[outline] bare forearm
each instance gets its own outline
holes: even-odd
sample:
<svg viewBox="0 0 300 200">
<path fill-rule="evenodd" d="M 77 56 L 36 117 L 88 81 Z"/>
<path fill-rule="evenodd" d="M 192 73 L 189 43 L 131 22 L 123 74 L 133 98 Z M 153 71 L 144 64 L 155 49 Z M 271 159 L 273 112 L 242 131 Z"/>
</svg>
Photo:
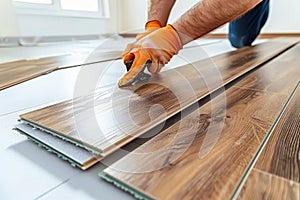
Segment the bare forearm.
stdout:
<svg viewBox="0 0 300 200">
<path fill-rule="evenodd" d="M 237 18 L 249 10 L 263 0 L 204 0 L 199 3 L 182 16 L 179 20 L 176 21 L 173 25 L 179 34 L 182 40 L 183 44 L 187 43 L 202 36 L 218 27 L 228 22 Z"/>
<path fill-rule="evenodd" d="M 154 20 L 158 20 L 163 25 L 161 26 L 165 26 L 167 22 L 170 12 L 176 0 L 149 0 L 148 17 L 148 21 Z"/>
</svg>

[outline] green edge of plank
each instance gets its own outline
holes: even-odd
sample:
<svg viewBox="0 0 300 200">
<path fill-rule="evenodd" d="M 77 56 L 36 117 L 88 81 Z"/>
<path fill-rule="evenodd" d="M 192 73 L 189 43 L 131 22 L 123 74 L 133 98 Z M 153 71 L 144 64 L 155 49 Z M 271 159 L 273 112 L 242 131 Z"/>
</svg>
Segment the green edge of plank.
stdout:
<svg viewBox="0 0 300 200">
<path fill-rule="evenodd" d="M 70 158 L 56 150 L 50 147 L 44 143 L 30 136 L 24 132 L 16 128 L 12 129 L 18 132 L 23 135 L 24 135 L 31 141 L 35 143 L 40 147 L 42 147 L 44 148 L 49 152 L 54 154 L 59 158 L 69 162 L 73 167 L 77 167 L 81 169 L 82 169 L 82 165 L 79 163 Z"/>
<path fill-rule="evenodd" d="M 21 119 L 17 120 L 21 122 L 22 122 L 30 126 L 38 129 L 44 132 L 49 133 L 54 136 L 59 138 L 65 141 L 69 142 L 87 150 L 94 154 L 100 155 L 103 152 L 99 151 L 96 151 L 96 150 L 85 145 L 84 144 L 71 139 L 60 134 L 43 127 L 39 125 L 29 121 L 21 118 Z"/>
<path fill-rule="evenodd" d="M 150 197 L 145 194 L 140 192 L 132 187 L 126 184 L 120 182 L 111 177 L 107 174 L 104 172 L 102 171 L 97 175 L 101 178 L 108 182 L 113 184 L 117 187 L 126 192 L 130 194 L 135 198 L 141 200 L 154 200 L 154 199 Z"/>
</svg>

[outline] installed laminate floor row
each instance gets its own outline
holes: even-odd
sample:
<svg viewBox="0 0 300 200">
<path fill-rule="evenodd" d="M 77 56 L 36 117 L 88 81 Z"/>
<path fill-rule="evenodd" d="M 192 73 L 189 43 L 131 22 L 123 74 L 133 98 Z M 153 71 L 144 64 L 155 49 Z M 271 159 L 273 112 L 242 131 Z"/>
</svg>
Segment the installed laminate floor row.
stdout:
<svg viewBox="0 0 300 200">
<path fill-rule="evenodd" d="M 300 159 L 299 155 L 300 151 L 300 88 L 297 89 L 295 94 L 292 98 L 291 101 L 284 112 L 278 123 L 272 132 L 270 138 L 265 146 L 258 159 L 254 167 L 256 168 L 284 178 L 292 180 L 300 183 Z"/>
<path fill-rule="evenodd" d="M 295 92 L 275 127 L 270 133 L 270 137 L 268 139 L 253 168 L 250 172 L 250 174 L 245 183 L 238 197 L 241 199 L 260 199 L 263 197 L 273 199 L 300 199 L 300 160 L 299 156 L 300 150 L 300 89 L 299 85 Z"/>
<path fill-rule="evenodd" d="M 296 46 L 261 67 L 225 92 L 226 104 L 221 103 L 224 99 L 224 95 L 220 95 L 169 128 L 102 172 L 99 176 L 140 197 L 159 199 L 227 199 L 233 196 L 252 160 L 254 160 L 259 147 L 268 135 L 270 130 L 288 101 L 299 81 L 300 67 L 300 61 L 296 58 L 300 53 L 300 46 Z M 298 139 L 292 138 L 288 143 L 296 144 Z M 290 189 L 294 190 L 298 187 L 296 182 Z M 248 187 L 253 188 L 256 182 L 251 182 Z M 282 72 L 287 79 L 282 82 Z M 294 148 L 290 148 L 292 152 L 297 152 Z M 258 177 L 255 173 L 249 177 Z M 278 166 L 273 164 L 272 170 Z M 277 180 L 272 180 L 277 184 Z M 269 189 L 268 184 L 265 188 Z M 289 167 L 294 172 L 293 168 Z"/>
<path fill-rule="evenodd" d="M 69 54 L 58 56 L 40 58 L 36 59 L 22 60 L 5 63 L 0 64 L 0 90 L 2 90 L 23 82 L 54 71 L 57 70 L 77 66 L 84 65 L 97 62 L 101 62 L 109 60 L 116 59 L 120 57 L 121 51 L 117 51 L 113 52 L 107 52 L 95 53 L 88 57 L 87 53 L 77 54 Z"/>
<path fill-rule="evenodd" d="M 70 55 L 64 55 L 62 56 L 58 56 L 45 58 L 26 60 L 22 60 L 6 63 L 0 64 L 0 90 L 2 90 L 17 84 L 45 74 L 55 70 L 60 66 L 73 64 L 77 62 L 83 62 L 79 59 L 76 59 Z"/>
</svg>

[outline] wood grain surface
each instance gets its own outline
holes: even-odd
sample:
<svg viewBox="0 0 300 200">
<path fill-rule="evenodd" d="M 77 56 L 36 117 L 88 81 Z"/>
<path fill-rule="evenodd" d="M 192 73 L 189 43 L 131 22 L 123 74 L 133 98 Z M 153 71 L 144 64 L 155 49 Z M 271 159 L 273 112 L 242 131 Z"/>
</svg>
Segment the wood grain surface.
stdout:
<svg viewBox="0 0 300 200">
<path fill-rule="evenodd" d="M 212 101 L 206 105 L 158 135 L 135 151 L 108 168 L 103 172 L 108 176 L 156 199 L 218 199 L 222 198 L 227 199 L 231 196 L 234 190 L 237 186 L 249 163 L 253 159 L 254 155 L 276 116 L 268 116 L 268 119 L 261 118 L 257 113 L 258 110 L 265 113 L 272 110 L 278 114 L 283 106 L 288 97 L 284 95 L 279 95 L 252 90 L 240 89 L 231 88 L 226 93 L 226 105 L 217 104 L 223 100 L 217 97 L 215 101 L 217 105 L 211 105 Z M 216 106 L 217 113 L 211 113 L 211 107 Z M 270 101 L 270 99 L 276 99 L 276 101 Z M 222 112 L 226 109 L 226 115 Z M 204 158 L 199 155 L 205 154 Z"/>
<path fill-rule="evenodd" d="M 297 59 L 300 54 L 300 48 L 298 44 L 291 51 L 287 51 L 282 54 L 279 59 L 276 60 L 276 67 L 263 67 L 258 70 L 253 72 L 252 76 L 246 79 L 243 79 L 238 83 L 233 86 L 242 88 L 260 90 L 268 92 L 277 93 L 283 93 L 283 91 L 286 91 L 286 94 L 290 94 L 294 89 L 294 83 L 299 80 L 300 70 L 300 66 L 299 62 L 293 62 L 293 60 Z M 274 81 L 274 77 L 276 77 L 279 81 Z M 290 87 L 287 91 L 285 87 Z M 275 63 L 272 64 L 275 65 Z"/>
<path fill-rule="evenodd" d="M 69 57 L 69 55 L 65 56 L 58 56 L 54 57 L 37 59 L 27 60 L 23 60 L 6 63 L 0 65 L 0 90 L 2 90 L 9 87 L 14 85 L 39 76 L 45 74 L 58 68 L 62 61 L 65 57 Z"/>
<path fill-rule="evenodd" d="M 286 179 L 264 172 L 256 170 L 252 170 L 242 190 L 237 198 L 238 200 L 247 199 L 245 200 L 252 199 L 256 199 L 289 200 L 295 200 L 300 199 L 300 184 L 290 180 Z"/>
<path fill-rule="evenodd" d="M 101 152 L 103 156 L 108 154 L 136 138 L 178 112 L 212 92 L 270 59 L 295 44 L 298 40 L 289 41 L 281 40 L 276 40 L 252 47 L 248 47 L 194 63 L 163 72 L 156 76 L 152 76 L 148 82 L 121 89 L 115 86 L 100 88 L 93 95 L 81 97 L 21 115 L 20 118 L 34 125 L 46 129 L 75 141 L 84 143 L 83 145 Z"/>
<path fill-rule="evenodd" d="M 42 58 L 37 59 L 23 60 L 0 64 L 0 90 L 2 90 L 12 86 L 23 82 L 42 75 L 49 73 L 62 67 L 70 66 L 79 65 L 83 63 L 83 59 L 82 58 L 70 55 L 64 55 L 62 56 L 58 56 Z"/>
<path fill-rule="evenodd" d="M 272 134 L 263 149 L 255 165 L 255 169 L 256 168 L 294 181 L 300 183 L 300 122 L 300 88 L 298 88 L 283 114 L 278 123 L 271 134 Z M 298 77 L 300 74 L 298 72 Z M 298 68 L 300 67 L 299 63 Z"/>
<path fill-rule="evenodd" d="M 86 53 L 81 55 L 77 54 L 68 54 L 59 56 L 47 57 L 40 58 L 34 59 L 22 60 L 5 63 L 0 64 L 0 90 L 2 90 L 15 85 L 23 82 L 54 71 L 56 70 L 89 64 L 94 63 L 101 62 L 113 59 L 116 59 L 120 57 L 120 51 L 114 51 L 110 52 L 99 52 L 93 53 L 87 57 Z"/>
<path fill-rule="evenodd" d="M 261 144 L 292 93 L 291 88 L 296 87 L 300 77 L 286 84 L 282 82 L 278 84 L 282 78 L 279 73 L 275 73 L 271 80 L 264 82 L 266 72 L 274 72 L 270 68 L 276 68 L 289 58 L 287 70 L 291 76 L 295 71 L 291 70 L 299 66 L 300 60 L 296 59 L 300 46 L 297 46 L 271 61 L 255 72 L 244 78 L 241 82 L 237 83 L 238 87 L 232 87 L 226 91 L 226 106 L 221 105 L 222 99 L 220 95 L 152 139 L 102 172 L 101 176 L 119 185 L 123 183 L 123 188 L 130 188 L 151 198 L 158 199 L 227 199 L 231 197 L 238 186 L 250 163 L 254 158 Z M 252 85 L 247 90 L 248 80 L 257 80 L 257 88 Z M 272 84 L 278 87 L 271 92 L 267 91 Z M 211 111 L 215 106 L 215 112 Z M 220 134 L 216 133 L 221 130 Z M 263 71 L 263 75 L 259 73 Z"/>
</svg>

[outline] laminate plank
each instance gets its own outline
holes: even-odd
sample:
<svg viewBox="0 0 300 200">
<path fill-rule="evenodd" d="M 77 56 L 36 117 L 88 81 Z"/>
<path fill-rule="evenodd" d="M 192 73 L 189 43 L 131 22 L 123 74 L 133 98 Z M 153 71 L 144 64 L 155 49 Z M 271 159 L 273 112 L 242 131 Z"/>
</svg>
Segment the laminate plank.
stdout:
<svg viewBox="0 0 300 200">
<path fill-rule="evenodd" d="M 276 93 L 283 93 L 283 91 L 286 91 L 286 94 L 290 94 L 290 92 L 294 90 L 294 83 L 299 80 L 300 71 L 299 62 L 290 62 L 296 59 L 300 54 L 300 48 L 298 44 L 291 50 L 287 51 L 282 54 L 279 59 L 276 60 L 276 63 L 272 63 L 272 65 L 277 65 L 273 67 L 263 67 L 252 73 L 255 74 L 250 77 L 246 78 L 235 84 L 234 87 L 238 87 L 248 89 L 252 89 Z M 289 89 L 287 90 L 286 86 L 289 86 Z"/>
<path fill-rule="evenodd" d="M 261 118 L 259 120 L 254 117 L 259 109 L 260 112 L 276 111 L 278 115 L 289 97 L 282 95 L 251 90 L 230 88 L 222 98 L 217 97 L 213 100 L 165 131 L 155 137 L 105 170 L 104 171 L 104 178 L 108 178 L 111 181 L 124 184 L 126 188 L 131 187 L 150 198 L 159 199 L 217 199 L 221 198 L 228 199 L 232 194 L 234 190 L 237 186 L 249 163 L 253 158 L 261 142 L 261 138 L 265 136 L 276 116 L 270 115 L 267 119 Z M 226 105 L 221 105 L 222 99 L 226 95 Z M 211 109 L 214 106 L 216 110 L 214 114 Z M 270 99 L 277 99 L 271 102 Z"/>
<path fill-rule="evenodd" d="M 264 147 L 254 167 L 259 169 L 284 178 L 292 180 L 296 182 L 300 183 L 300 133 L 300 89 L 298 89 L 288 105 L 282 116 L 273 131 L 268 141 Z M 298 77 L 300 74 L 298 72 Z"/>
<path fill-rule="evenodd" d="M 19 124 L 15 125 L 15 129 L 26 136 L 31 140 L 36 143 L 40 146 L 45 148 L 49 151 L 54 153 L 59 157 L 70 162 L 71 165 L 74 166 L 78 167 L 84 170 L 90 167 L 96 163 L 101 159 L 94 155 L 93 155 L 88 151 L 82 148 L 79 148 L 74 145 L 70 143 L 53 136 L 49 134 L 45 134 L 41 131 L 37 129 L 35 129 L 30 126 L 20 123 L 22 124 Z"/>
<path fill-rule="evenodd" d="M 0 90 L 2 90 L 15 85 L 23 82 L 54 71 L 67 68 L 89 64 L 94 63 L 106 61 L 114 59 L 120 58 L 120 51 L 113 51 L 111 52 L 100 52 L 92 53 L 89 57 L 85 54 L 79 55 L 80 54 L 74 55 L 70 54 L 68 55 L 48 57 L 35 59 L 22 60 L 16 61 L 0 64 Z"/>
<path fill-rule="evenodd" d="M 271 174 L 262 172 L 257 170 L 252 170 L 245 184 L 242 189 L 237 198 L 238 200 L 247 199 L 264 199 L 281 200 L 285 199 L 286 200 L 293 200 L 300 199 L 300 184 L 287 179 L 280 178 Z"/>
<path fill-rule="evenodd" d="M 65 55 L 63 56 L 59 56 L 42 58 L 38 59 L 23 60 L 6 63 L 0 65 L 0 90 L 2 90 L 12 86 L 31 79 L 53 71 L 59 68 L 60 66 L 73 65 L 76 63 L 79 64 L 82 62 L 81 58 L 76 58 L 70 55 Z"/>
<path fill-rule="evenodd" d="M 255 157 L 257 151 L 284 107 L 295 89 L 300 78 L 286 86 L 284 82 L 278 86 L 277 92 L 267 92 L 266 88 L 270 86 L 270 82 L 263 82 L 264 76 L 260 76 L 260 71 L 269 71 L 264 68 L 276 68 L 278 62 L 289 57 L 291 67 L 299 66 L 300 61 L 288 54 L 296 56 L 300 47 L 297 46 L 276 58 L 245 78 L 251 80 L 255 79 L 261 84 L 256 88 L 246 89 L 239 83 L 240 87 L 232 87 L 226 90 L 226 106 L 222 105 L 222 96 L 218 96 L 191 114 L 175 124 L 111 166 L 100 173 L 101 177 L 130 192 L 139 197 L 158 199 L 227 199 L 231 197 L 238 186 L 250 163 Z M 283 77 L 279 74 L 273 77 L 272 82 L 277 83 Z M 293 91 L 289 91 L 291 87 L 295 87 Z M 216 111 L 212 112 L 214 106 Z"/>
<path fill-rule="evenodd" d="M 298 40 L 289 42 L 283 40 L 275 41 L 262 44 L 252 47 L 248 47 L 231 52 L 209 59 L 163 72 L 159 75 L 151 77 L 147 83 L 139 84 L 123 89 L 117 88 L 114 86 L 103 88 L 99 88 L 97 92 L 88 96 L 79 97 L 75 99 L 24 114 L 20 116 L 23 121 L 53 134 L 67 139 L 104 156 L 109 154 L 125 144 L 131 141 L 188 106 L 202 98 L 210 93 L 260 65 L 277 55 L 298 42 Z M 203 76 L 209 77 L 209 88 L 207 80 Z M 216 76 L 216 73 L 220 73 L 220 77 Z"/>
<path fill-rule="evenodd" d="M 44 58 L 46 59 L 40 59 L 27 61 L 27 60 L 16 61 L 8 63 L 2 64 L 0 66 L 0 90 L 1 90 L 5 89 L 14 85 L 36 77 L 46 73 L 46 72 L 55 70 L 56 68 L 57 67 L 53 65 L 53 58 L 49 60 L 49 58 Z M 41 66 L 38 65 L 40 64 Z"/>
</svg>

